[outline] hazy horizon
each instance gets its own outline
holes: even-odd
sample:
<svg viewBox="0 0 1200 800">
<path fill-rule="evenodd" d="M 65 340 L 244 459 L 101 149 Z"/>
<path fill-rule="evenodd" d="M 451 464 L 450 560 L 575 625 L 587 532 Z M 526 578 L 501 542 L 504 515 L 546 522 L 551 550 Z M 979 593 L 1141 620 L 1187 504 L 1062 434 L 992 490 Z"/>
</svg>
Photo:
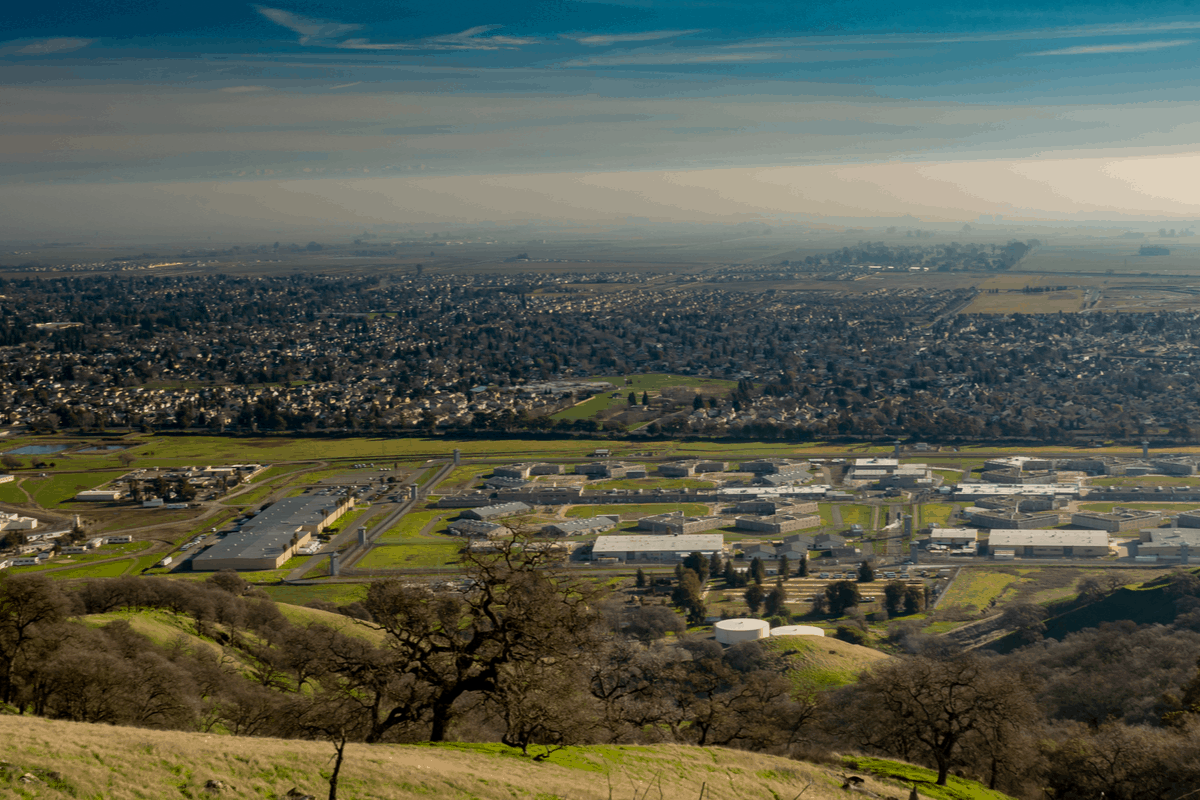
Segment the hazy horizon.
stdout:
<svg viewBox="0 0 1200 800">
<path fill-rule="evenodd" d="M 976 11 L 943 3 L 911 8 L 859 0 L 804 9 L 773 2 L 585 2 L 442 5 L 417 2 L 386 8 L 368 3 L 220 4 L 185 10 L 154 0 L 118 5 L 54 0 L 12 13 L 0 54 L 5 122 L 0 155 L 4 239 L 159 233 L 235 235 L 317 226 L 547 221 L 601 224 L 634 216 L 662 222 L 909 217 L 922 222 L 965 222 L 996 214 L 1012 220 L 1184 221 L 1200 218 L 1200 192 L 1182 180 L 1200 165 L 1194 110 L 1200 18 L 1182 4 L 1065 5 L 1049 10 L 1013 2 Z"/>
</svg>

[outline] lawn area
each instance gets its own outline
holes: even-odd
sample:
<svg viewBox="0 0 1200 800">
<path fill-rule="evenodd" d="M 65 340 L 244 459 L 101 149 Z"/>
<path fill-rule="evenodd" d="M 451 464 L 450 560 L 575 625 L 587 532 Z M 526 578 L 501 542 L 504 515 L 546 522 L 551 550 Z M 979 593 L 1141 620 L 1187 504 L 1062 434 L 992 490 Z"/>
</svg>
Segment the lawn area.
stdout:
<svg viewBox="0 0 1200 800">
<path fill-rule="evenodd" d="M 593 490 L 623 489 L 627 490 L 680 489 L 688 488 L 709 489 L 716 485 L 711 481 L 692 478 L 648 478 L 646 479 L 620 479 L 604 480 L 587 484 L 586 489 Z"/>
<path fill-rule="evenodd" d="M 418 541 L 429 541 L 430 537 L 420 537 L 420 531 L 428 524 L 436 520 L 445 520 L 460 513 L 458 509 L 444 510 L 445 509 L 414 511 L 404 515 L 395 526 L 383 532 L 376 541 L 380 543 L 394 543 Z"/>
<path fill-rule="evenodd" d="M 1145 475 L 1147 476 L 1117 476 L 1088 479 L 1088 485 L 1093 486 L 1191 486 L 1200 485 L 1200 475 L 1192 476 Z"/>
<path fill-rule="evenodd" d="M 854 524 L 862 525 L 864 529 L 870 529 L 871 527 L 873 512 L 873 507 L 868 505 L 852 504 L 840 505 L 840 511 L 843 523 L 846 526 Z"/>
<path fill-rule="evenodd" d="M 636 393 L 640 402 L 642 393 L 647 391 L 657 393 L 668 387 L 686 387 L 702 394 L 725 397 L 736 387 L 737 382 L 691 376 L 664 374 L 640 374 L 628 376 L 603 376 L 590 379 L 594 382 L 606 381 L 615 385 L 618 397 L 611 397 L 612 391 L 602 392 L 572 407 L 554 414 L 551 418 L 571 420 L 592 418 L 600 412 L 614 408 L 624 408 L 628 406 L 628 394 L 632 391 Z"/>
<path fill-rule="evenodd" d="M 1185 503 L 1124 502 L 1097 502 L 1095 503 L 1081 503 L 1079 508 L 1083 511 L 1111 512 L 1114 507 L 1153 511 L 1185 511 L 1196 509 L 1200 504 L 1195 502 Z"/>
<path fill-rule="evenodd" d="M 938 606 L 965 606 L 979 611 L 987 608 L 993 599 L 998 601 L 1015 581 L 1020 580 L 1016 573 L 994 571 L 985 569 L 969 569 L 961 571 Z"/>
<path fill-rule="evenodd" d="M 125 574 L 137 563 L 135 559 L 122 559 L 115 561 L 97 564 L 86 564 L 59 572 L 50 574 L 52 578 L 64 580 L 83 578 L 101 578 L 118 577 Z"/>
<path fill-rule="evenodd" d="M 116 532 L 127 528 L 131 528 L 154 525 L 164 525 L 191 519 L 203 512 L 199 509 L 177 510 L 166 511 L 162 508 L 144 508 L 139 505 L 129 507 L 126 513 L 120 514 L 116 518 L 106 520 L 97 532 L 102 533 Z"/>
<path fill-rule="evenodd" d="M 493 468 L 492 466 L 467 465 L 454 468 L 440 484 L 443 487 L 456 485 L 469 482 L 473 484 L 483 477 L 491 475 Z"/>
<path fill-rule="evenodd" d="M 951 504 L 919 504 L 917 517 L 914 521 L 914 528 L 919 528 L 931 525 L 942 526 L 947 524 L 953 509 Z"/>
<path fill-rule="evenodd" d="M 314 600 L 324 600 L 341 605 L 363 600 L 366 596 L 367 584 L 342 584 L 327 583 L 315 585 L 268 585 L 260 588 L 275 602 L 302 606 Z"/>
<path fill-rule="evenodd" d="M 29 502 L 19 486 L 19 478 L 12 481 L 0 484 L 0 502 L 11 504 L 23 504 Z"/>
<path fill-rule="evenodd" d="M 619 514 L 624 519 L 645 516 L 650 516 L 675 511 L 682 511 L 685 516 L 706 516 L 709 512 L 707 506 L 697 503 L 646 503 L 644 504 L 620 504 L 582 505 L 571 507 L 566 513 L 567 518 L 588 518 L 602 515 Z"/>
<path fill-rule="evenodd" d="M 45 509 L 56 508 L 69 501 L 80 491 L 95 488 L 125 475 L 127 470 L 108 471 L 81 473 L 65 473 L 50 474 L 45 478 L 30 478 L 25 481 L 25 487 L 38 505 Z"/>
<path fill-rule="evenodd" d="M 458 561 L 463 542 L 458 541 L 447 541 L 443 543 L 410 542 L 374 546 L 360 561 L 353 565 L 355 569 L 373 570 L 439 568 L 454 566 Z"/>
<path fill-rule="evenodd" d="M 834 524 L 833 513 L 832 508 L 834 504 L 822 502 L 818 504 L 818 512 L 821 518 L 822 525 L 831 526 Z"/>
</svg>

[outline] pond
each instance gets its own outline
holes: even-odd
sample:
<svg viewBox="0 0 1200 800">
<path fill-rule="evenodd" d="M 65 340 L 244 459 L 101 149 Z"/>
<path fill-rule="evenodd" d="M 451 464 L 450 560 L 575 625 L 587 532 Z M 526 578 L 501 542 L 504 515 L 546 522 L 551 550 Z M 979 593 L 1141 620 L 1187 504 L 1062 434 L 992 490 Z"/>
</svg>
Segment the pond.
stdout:
<svg viewBox="0 0 1200 800">
<path fill-rule="evenodd" d="M 6 455 L 46 455 L 56 453 L 66 449 L 65 445 L 28 445 L 5 452 Z"/>
</svg>

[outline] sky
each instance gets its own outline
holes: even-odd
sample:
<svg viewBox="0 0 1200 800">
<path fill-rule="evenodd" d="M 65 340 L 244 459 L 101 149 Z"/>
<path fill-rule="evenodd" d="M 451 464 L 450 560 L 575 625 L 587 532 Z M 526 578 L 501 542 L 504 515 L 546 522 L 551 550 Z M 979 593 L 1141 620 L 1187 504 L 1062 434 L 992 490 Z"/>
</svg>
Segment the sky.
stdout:
<svg viewBox="0 0 1200 800">
<path fill-rule="evenodd" d="M 251 230 L 327 223 L 372 225 L 525 220 L 603 221 L 635 216 L 664 220 L 730 221 L 908 215 L 921 220 L 969 220 L 996 213 L 1011 219 L 1198 219 L 1200 211 L 1200 12 L 1188 3 L 921 3 L 838 0 L 816 3 L 751 0 L 641 0 L 513 2 L 374 0 L 184 4 L 162 0 L 44 0 L 5 10 L 0 57 L 0 238 L 146 230 Z"/>
</svg>

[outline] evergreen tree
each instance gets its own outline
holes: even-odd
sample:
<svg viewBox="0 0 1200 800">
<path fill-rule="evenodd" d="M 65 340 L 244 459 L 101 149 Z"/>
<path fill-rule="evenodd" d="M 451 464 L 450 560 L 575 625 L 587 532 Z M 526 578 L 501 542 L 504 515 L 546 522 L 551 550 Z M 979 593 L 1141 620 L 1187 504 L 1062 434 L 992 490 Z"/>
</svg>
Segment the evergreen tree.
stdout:
<svg viewBox="0 0 1200 800">
<path fill-rule="evenodd" d="M 789 577 L 791 572 L 790 563 L 786 555 L 779 557 L 778 573 L 780 577 L 785 579 Z"/>
<path fill-rule="evenodd" d="M 719 575 L 723 575 L 725 571 L 725 566 L 722 560 L 719 552 L 714 552 L 712 556 L 709 559 L 709 575 L 714 577 Z"/>
<path fill-rule="evenodd" d="M 707 581 L 710 573 L 709 560 L 701 553 L 697 552 L 693 552 L 683 559 L 682 565 L 684 569 L 689 569 L 695 572 L 701 584 Z"/>
<path fill-rule="evenodd" d="M 798 577 L 807 577 L 809 574 L 809 561 L 806 555 L 805 557 L 800 560 L 798 565 L 797 572 Z"/>
<path fill-rule="evenodd" d="M 781 585 L 777 585 L 764 597 L 764 612 L 766 616 L 774 616 L 785 614 L 786 592 Z"/>
<path fill-rule="evenodd" d="M 642 405 L 649 405 L 649 396 L 647 391 L 644 391 L 642 395 Z"/>
<path fill-rule="evenodd" d="M 762 605 L 766 595 L 761 585 L 757 583 L 752 583 L 743 595 L 751 614 L 757 614 L 759 609 Z"/>
<path fill-rule="evenodd" d="M 628 404 L 632 406 L 637 404 L 637 399 L 636 392 L 631 391 L 628 396 Z"/>
<path fill-rule="evenodd" d="M 761 586 L 766 577 L 765 567 L 760 558 L 756 557 L 752 559 L 750 567 L 750 578 L 756 584 Z"/>
<path fill-rule="evenodd" d="M 858 582 L 863 583 L 873 582 L 875 579 L 875 574 L 872 567 L 867 561 L 862 561 L 858 570 Z"/>
<path fill-rule="evenodd" d="M 724 574 L 725 584 L 730 587 L 736 587 L 738 584 L 738 575 L 732 561 L 725 561 Z"/>
<path fill-rule="evenodd" d="M 646 587 L 647 583 L 647 579 L 643 569 L 639 567 L 636 573 L 636 587 L 640 589 Z"/>
</svg>

